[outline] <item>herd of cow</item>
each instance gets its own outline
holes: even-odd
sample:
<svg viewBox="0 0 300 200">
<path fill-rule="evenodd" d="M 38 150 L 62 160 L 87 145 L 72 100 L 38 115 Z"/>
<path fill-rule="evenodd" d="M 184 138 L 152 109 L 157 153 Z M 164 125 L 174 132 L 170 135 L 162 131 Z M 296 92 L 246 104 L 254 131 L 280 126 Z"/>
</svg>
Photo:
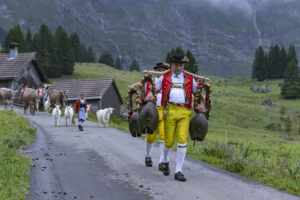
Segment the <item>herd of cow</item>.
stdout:
<svg viewBox="0 0 300 200">
<path fill-rule="evenodd" d="M 42 93 L 38 93 L 36 89 L 28 88 L 26 88 L 22 94 L 21 92 L 19 99 L 23 99 L 24 111 L 25 115 L 28 108 L 30 112 L 33 116 L 38 109 L 41 110 L 39 111 L 45 110 L 49 111 L 49 109 L 54 109 L 55 105 L 59 105 L 62 107 L 66 106 L 67 100 L 67 93 L 66 91 L 54 90 L 50 91 L 45 100 L 45 102 L 43 101 L 43 97 Z M 6 110 L 10 107 L 11 110 L 13 110 L 13 104 L 14 100 L 16 97 L 17 91 L 12 90 L 7 88 L 0 88 L 0 104 L 4 106 Z"/>
<path fill-rule="evenodd" d="M 72 106 L 66 106 L 67 102 L 67 92 L 59 90 L 53 90 L 48 93 L 44 99 L 43 95 L 36 90 L 31 88 L 26 88 L 21 94 L 19 98 L 23 99 L 24 111 L 25 115 L 28 108 L 30 112 L 33 116 L 37 110 L 51 112 L 52 110 L 52 115 L 54 119 L 55 126 L 58 126 L 60 117 L 62 113 L 60 109 L 65 108 L 64 113 L 65 122 L 66 126 L 71 125 L 73 120 L 74 112 Z M 12 90 L 7 88 L 0 88 L 0 104 L 4 106 L 5 109 L 9 109 L 13 110 L 13 102 L 16 97 L 17 91 Z M 113 112 L 114 108 L 105 108 L 107 109 L 98 110 L 96 113 L 97 118 L 99 127 L 108 127 L 108 123 L 110 118 L 110 116 Z M 87 108 L 86 119 L 88 116 L 89 111 L 91 105 L 88 105 Z"/>
</svg>

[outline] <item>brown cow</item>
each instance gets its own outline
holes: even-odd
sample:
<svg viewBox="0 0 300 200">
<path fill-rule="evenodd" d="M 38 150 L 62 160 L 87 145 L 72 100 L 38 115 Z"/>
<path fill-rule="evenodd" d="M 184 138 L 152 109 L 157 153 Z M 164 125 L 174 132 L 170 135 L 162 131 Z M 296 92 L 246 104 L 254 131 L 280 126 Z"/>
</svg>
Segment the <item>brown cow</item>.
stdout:
<svg viewBox="0 0 300 200">
<path fill-rule="evenodd" d="M 26 115 L 26 111 L 29 106 L 30 113 L 33 115 L 34 115 L 36 108 L 37 96 L 35 90 L 31 88 L 26 88 L 26 89 L 22 96 L 23 96 L 24 108 L 24 112 Z"/>
<path fill-rule="evenodd" d="M 14 91 L 7 88 L 0 88 L 0 103 L 4 105 L 6 110 L 9 105 L 11 108 L 12 111 L 13 109 L 13 100 L 17 91 Z"/>
<path fill-rule="evenodd" d="M 62 109 L 63 108 L 64 108 L 67 102 L 67 93 L 66 91 L 58 90 L 53 90 L 49 92 L 50 103 L 50 107 L 53 108 L 56 106 L 54 105 L 60 105 Z"/>
</svg>

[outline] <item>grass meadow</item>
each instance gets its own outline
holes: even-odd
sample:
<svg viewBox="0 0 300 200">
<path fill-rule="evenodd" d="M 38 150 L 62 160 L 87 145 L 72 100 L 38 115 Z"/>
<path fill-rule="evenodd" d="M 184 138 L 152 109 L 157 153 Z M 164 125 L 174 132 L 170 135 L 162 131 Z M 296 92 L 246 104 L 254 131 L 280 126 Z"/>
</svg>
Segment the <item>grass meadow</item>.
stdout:
<svg viewBox="0 0 300 200">
<path fill-rule="evenodd" d="M 25 199 L 28 189 L 30 185 L 30 168 L 31 164 L 30 159 L 23 156 L 18 150 L 23 146 L 31 144 L 35 138 L 35 130 L 29 123 L 29 122 L 22 117 L 11 111 L 0 110 L 0 115 L 0 199 L 11 200 L 18 200 Z"/>
<path fill-rule="evenodd" d="M 285 100 L 280 97 L 280 89 L 279 84 L 283 82 L 282 80 L 276 80 L 261 82 L 256 82 L 248 78 L 237 77 L 233 78 L 229 78 L 209 77 L 213 92 L 212 99 L 213 104 L 209 124 L 209 129 L 206 138 L 203 142 L 197 142 L 194 146 L 192 141 L 189 142 L 188 149 L 188 155 L 194 158 L 260 182 L 300 196 L 300 100 Z M 127 86 L 136 82 L 142 78 L 142 73 L 136 72 L 127 72 L 114 69 L 101 64 L 76 64 L 74 72 L 72 76 L 65 76 L 60 79 L 85 79 L 108 78 L 114 78 L 122 97 L 126 96 L 127 90 Z M 111 126 L 128 132 L 128 122 L 117 118 L 113 118 L 110 122 Z M 259 86 L 268 85 L 270 89 L 270 93 L 254 93 L 249 89 L 254 84 Z M 260 103 L 266 99 L 270 99 L 273 103 L 272 106 L 265 106 Z M 89 120 L 96 121 L 95 115 L 91 113 Z"/>
</svg>

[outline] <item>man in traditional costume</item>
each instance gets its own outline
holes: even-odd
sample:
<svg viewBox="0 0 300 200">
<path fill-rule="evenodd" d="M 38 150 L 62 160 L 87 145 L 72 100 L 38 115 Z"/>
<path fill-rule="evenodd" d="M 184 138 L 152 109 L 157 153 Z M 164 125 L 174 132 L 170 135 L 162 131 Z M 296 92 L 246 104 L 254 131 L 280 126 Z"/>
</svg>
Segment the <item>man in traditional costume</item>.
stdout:
<svg viewBox="0 0 300 200">
<path fill-rule="evenodd" d="M 161 105 L 164 109 L 164 137 L 165 135 L 164 142 L 163 152 L 162 167 L 162 171 L 165 176 L 170 175 L 169 160 L 169 155 L 175 140 L 175 130 L 177 133 L 177 159 L 175 172 L 174 179 L 180 181 L 187 181 L 183 173 L 182 174 L 182 169 L 184 162 L 187 149 L 187 140 L 189 129 L 190 117 L 192 113 L 191 109 L 192 105 L 192 95 L 197 92 L 197 84 L 192 75 L 190 75 L 183 71 L 184 67 L 184 64 L 188 62 L 187 58 L 183 56 L 173 56 L 171 60 L 171 71 L 165 74 L 156 81 L 156 88 L 158 91 L 162 90 Z M 194 109 L 201 111 L 205 111 L 205 107 L 203 103 L 198 105 L 200 106 Z"/>
<path fill-rule="evenodd" d="M 164 110 L 162 106 L 161 105 L 161 100 L 162 94 L 160 90 L 156 95 L 157 100 L 156 103 L 156 108 L 158 112 L 159 118 L 159 123 L 157 128 L 154 132 L 153 134 L 147 134 L 147 136 L 145 140 L 145 151 L 146 149 L 145 158 L 145 165 L 148 167 L 152 167 L 153 161 L 152 163 L 151 154 L 151 150 L 156 137 L 158 131 L 159 136 L 160 148 L 159 168 L 162 172 L 163 151 L 164 143 L 164 125 L 163 114 Z M 153 68 L 155 71 L 162 72 L 169 69 L 169 64 L 165 63 L 157 63 L 155 67 Z M 146 96 L 149 91 L 151 91 L 151 89 L 149 85 L 150 83 L 146 85 L 145 86 Z M 162 75 L 157 75 L 157 77 L 155 77 L 155 82 L 159 80 L 159 77 Z"/>
<path fill-rule="evenodd" d="M 84 96 L 84 94 L 80 94 L 80 98 L 78 98 L 75 104 L 75 109 L 74 113 L 78 113 L 78 124 L 79 122 L 78 129 L 81 131 L 83 131 L 83 125 L 82 127 L 84 120 L 85 122 L 86 117 L 87 107 L 87 102 Z"/>
</svg>

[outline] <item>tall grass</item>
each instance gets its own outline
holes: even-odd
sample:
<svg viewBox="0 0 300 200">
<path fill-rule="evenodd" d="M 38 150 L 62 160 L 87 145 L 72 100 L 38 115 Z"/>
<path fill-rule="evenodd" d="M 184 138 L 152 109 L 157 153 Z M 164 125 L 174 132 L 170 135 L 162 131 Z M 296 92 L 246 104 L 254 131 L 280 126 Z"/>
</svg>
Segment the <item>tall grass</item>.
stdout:
<svg viewBox="0 0 300 200">
<path fill-rule="evenodd" d="M 28 145 L 34 140 L 35 136 L 35 129 L 23 118 L 19 116 L 15 113 L 10 111 L 0 111 L 0 199 L 25 199 L 28 189 L 30 185 L 30 159 L 26 158 L 18 151 L 21 146 Z"/>
</svg>

